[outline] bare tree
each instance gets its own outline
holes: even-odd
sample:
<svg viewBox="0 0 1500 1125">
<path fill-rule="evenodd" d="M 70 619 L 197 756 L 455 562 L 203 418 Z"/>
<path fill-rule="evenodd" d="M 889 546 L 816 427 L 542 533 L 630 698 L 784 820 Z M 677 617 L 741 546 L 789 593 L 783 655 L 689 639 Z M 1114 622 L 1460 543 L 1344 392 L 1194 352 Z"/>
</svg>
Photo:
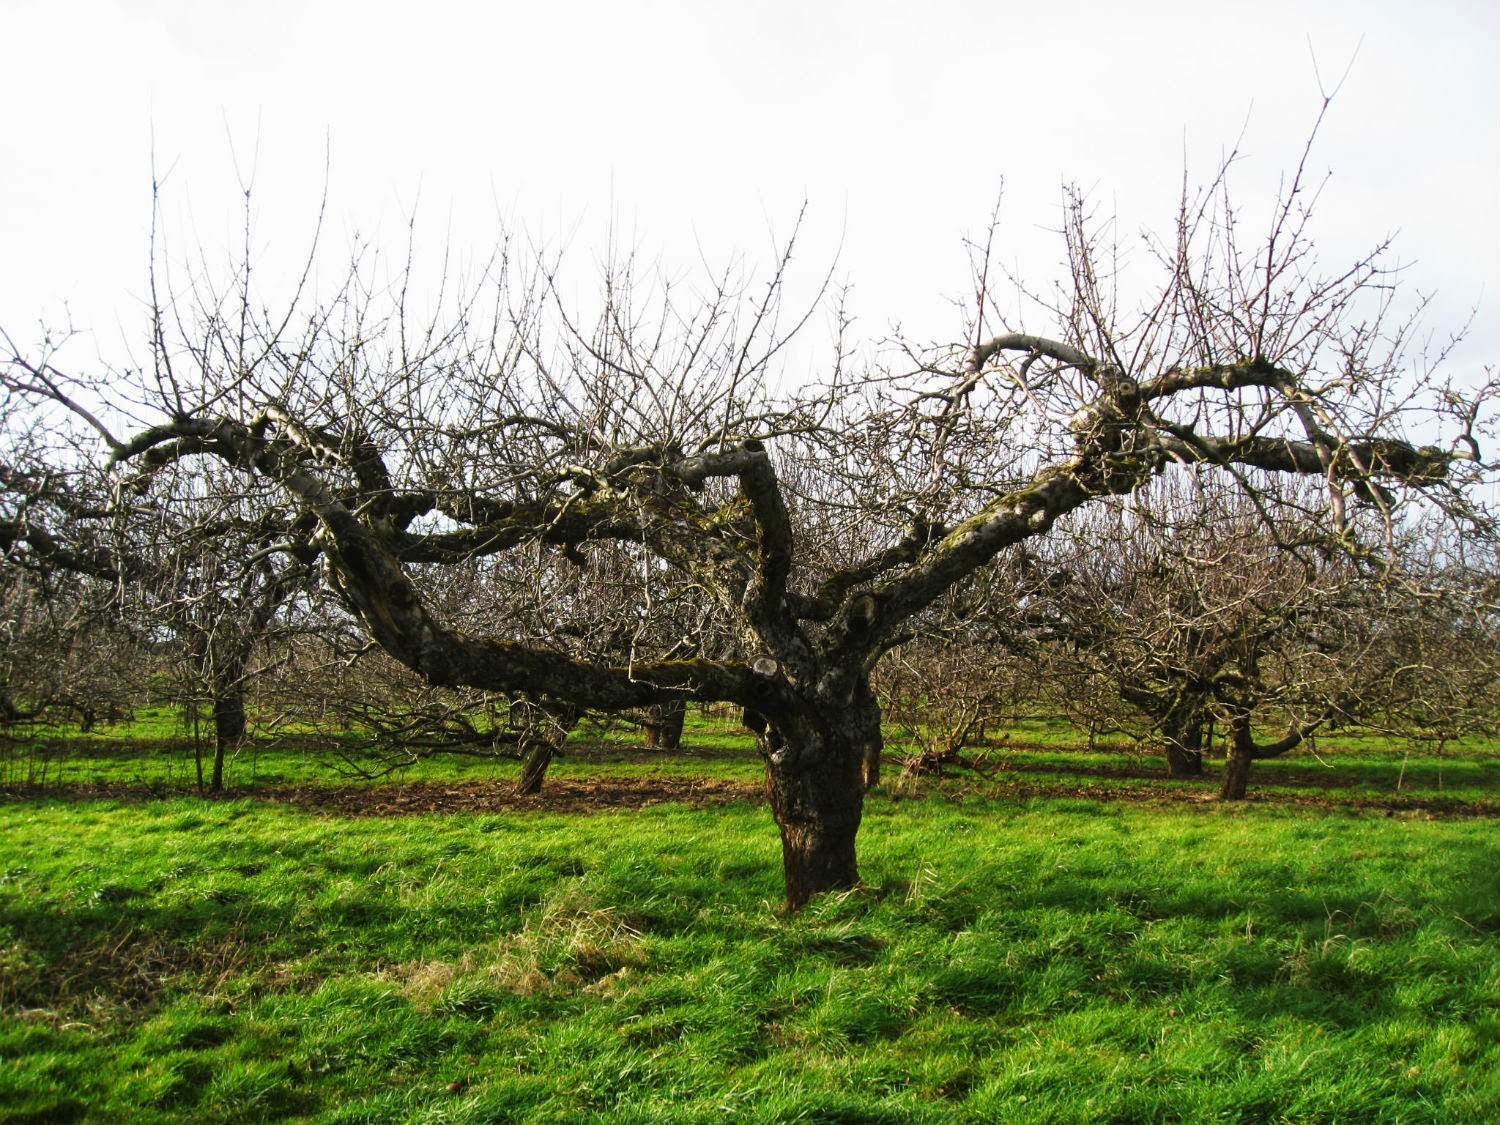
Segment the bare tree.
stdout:
<svg viewBox="0 0 1500 1125">
<path fill-rule="evenodd" d="M 108 587 L 78 575 L 38 573 L 14 566 L 0 567 L 0 728 L 34 722 L 75 723 L 86 733 L 102 723 L 117 722 L 130 717 L 147 696 L 148 663 L 143 638 L 119 619 Z"/>
<path fill-rule="evenodd" d="M 1492 537 L 1457 537 L 1441 525 L 1410 528 L 1399 568 L 1383 576 L 1383 580 L 1357 591 L 1369 650 L 1360 670 L 1360 690 L 1350 703 L 1348 720 L 1374 732 L 1435 744 L 1440 753 L 1445 743 L 1473 734 L 1493 734 L 1500 666 L 1497 662 L 1496 540 Z"/>
<path fill-rule="evenodd" d="M 902 762 L 902 779 L 943 771 L 949 765 L 977 767 L 978 756 L 963 757 L 962 750 L 984 742 L 989 733 L 1022 708 L 1038 704 L 1043 693 L 1037 689 L 1038 652 L 1056 636 L 1058 623 L 1049 584 L 1053 576 L 1037 563 L 1034 551 L 1017 550 L 982 568 L 940 598 L 908 624 L 905 637 L 877 666 L 871 680 L 887 725 L 894 725 L 916 751 Z"/>
<path fill-rule="evenodd" d="M 1058 635 L 1066 638 L 1062 675 L 1076 697 L 1088 694 L 1088 685 L 1139 710 L 1162 743 L 1172 777 L 1198 776 L 1215 730 L 1222 734 L 1227 758 L 1220 797 L 1244 798 L 1252 763 L 1291 752 L 1327 722 L 1411 733 L 1432 720 L 1455 735 L 1482 710 L 1492 662 L 1482 658 L 1485 613 L 1472 577 L 1466 583 L 1450 562 L 1442 574 L 1431 565 L 1433 542 L 1409 525 L 1392 530 L 1366 508 L 1335 528 L 1327 522 L 1318 486 L 1303 479 L 1274 483 L 1250 497 L 1210 477 L 1180 475 L 1083 514 L 1058 559 L 1058 597 L 1052 611 Z M 1253 729 L 1276 726 L 1279 736 L 1257 742 Z M 1110 699 L 1083 705 L 1108 710 Z"/>
<path fill-rule="evenodd" d="M 68 457 L 52 466 L 51 448 L 31 426 L 6 430 L 4 461 L 0 461 L 0 725 L 37 720 L 75 721 L 86 731 L 98 721 L 122 718 L 143 698 L 145 639 L 126 612 L 122 589 L 127 576 L 120 563 L 109 499 L 96 472 Z"/>
<path fill-rule="evenodd" d="M 1002 683 L 992 649 L 930 642 L 898 646 L 882 661 L 873 684 L 886 723 L 895 725 L 915 750 L 902 763 L 902 779 L 931 774 L 941 775 L 946 767 L 972 765 L 961 753 L 981 738 L 986 728 L 994 725 L 998 711 L 1003 704 Z"/>
<path fill-rule="evenodd" d="M 548 767 L 582 714 L 566 701 L 432 684 L 367 641 L 346 613 L 327 605 L 299 606 L 285 658 L 258 684 L 259 726 L 264 733 L 330 752 L 335 767 L 364 778 L 382 777 L 437 755 L 521 762 L 517 791 L 525 795 L 541 790 Z M 474 596 L 489 598 L 496 592 L 477 587 Z"/>
<path fill-rule="evenodd" d="M 1253 503 L 1217 478 L 1177 474 L 1116 503 L 1100 505 L 1075 522 L 1057 566 L 1056 630 L 1067 642 L 1059 661 L 1072 665 L 1060 675 L 1083 706 L 1107 713 L 1112 701 L 1087 698 L 1102 692 L 1139 711 L 1159 738 L 1172 777 L 1201 776 L 1205 750 L 1216 719 L 1310 692 L 1332 704 L 1332 694 L 1320 688 L 1330 668 L 1346 669 L 1357 656 L 1357 633 L 1344 627 L 1350 590 L 1366 579 L 1351 560 L 1340 537 L 1317 520 L 1315 486 L 1264 488 Z M 1263 654 L 1276 649 L 1281 676 L 1273 681 L 1256 671 Z"/>
<path fill-rule="evenodd" d="M 1414 496 L 1463 509 L 1477 457 L 1475 413 L 1423 446 L 1405 437 L 1413 412 L 1428 411 L 1434 428 L 1449 403 L 1434 373 L 1408 370 L 1402 326 L 1391 322 L 1382 252 L 1328 273 L 1317 266 L 1299 176 L 1292 177 L 1259 242 L 1248 243 L 1220 181 L 1185 201 L 1173 235 L 1152 245 L 1160 270 L 1123 292 L 1107 240 L 1081 197 L 1072 200 L 1065 232 L 1071 273 L 1056 296 L 1002 309 L 983 258 L 972 338 L 960 346 L 899 350 L 889 365 L 853 373 L 841 335 L 822 385 L 776 394 L 771 380 L 807 314 L 785 304 L 789 248 L 763 289 L 722 276 L 686 288 L 627 262 L 608 271 L 592 314 L 580 312 L 551 262 L 522 269 L 502 253 L 478 281 L 424 317 L 398 280 L 391 306 L 375 299 L 392 290 L 361 264 L 332 298 L 302 297 L 273 317 L 256 295 L 225 298 L 203 279 L 160 304 L 138 412 L 155 407 L 155 421 L 131 430 L 87 410 L 115 468 L 142 489 L 164 469 L 210 461 L 283 496 L 290 518 L 313 520 L 326 580 L 373 642 L 433 683 L 553 699 L 604 712 L 710 699 L 742 706 L 765 760 L 771 809 L 781 832 L 788 906 L 857 882 L 856 842 L 871 746 L 879 746 L 881 714 L 869 677 L 879 660 L 934 603 L 1000 554 L 1048 533 L 1071 512 L 1185 468 L 1224 475 L 1254 497 L 1277 475 L 1316 478 L 1335 524 L 1361 503 L 1393 522 Z M 599 554 L 628 557 L 634 645 L 624 659 L 570 647 L 558 631 L 438 611 L 427 587 L 436 567 L 545 554 L 558 605 L 593 596 L 581 576 Z M 4 370 L 12 390 L 86 409 L 79 383 L 50 361 L 13 354 Z M 670 632 L 647 627 L 665 605 L 711 605 L 725 633 L 685 655 L 662 647 Z M 848 543 L 809 552 L 809 540 L 843 525 Z M 1018 318 L 1045 317 L 1049 336 L 1024 330 Z"/>
</svg>

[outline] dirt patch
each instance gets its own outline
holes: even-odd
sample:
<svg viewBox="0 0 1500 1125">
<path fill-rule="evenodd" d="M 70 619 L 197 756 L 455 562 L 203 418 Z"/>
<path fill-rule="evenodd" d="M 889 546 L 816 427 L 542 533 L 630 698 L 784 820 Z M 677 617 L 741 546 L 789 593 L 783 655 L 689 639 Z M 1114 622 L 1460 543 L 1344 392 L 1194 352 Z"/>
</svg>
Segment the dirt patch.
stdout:
<svg viewBox="0 0 1500 1125">
<path fill-rule="evenodd" d="M 506 782 L 410 783 L 394 786 L 308 786 L 245 794 L 257 798 L 283 802 L 310 809 L 324 809 L 344 815 L 394 815 L 424 813 L 537 811 L 579 814 L 645 807 L 665 803 L 681 803 L 696 807 L 712 807 L 739 801 L 764 801 L 761 785 L 727 780 L 674 777 L 627 777 L 580 780 L 548 779 L 541 794 L 518 796 Z"/>
<path fill-rule="evenodd" d="M 1110 803 L 1153 803 L 1184 806 L 1219 805 L 1217 779 L 1188 779 L 1150 784 L 1112 785 L 1088 783 L 1040 782 L 997 774 L 981 782 L 948 780 L 912 795 L 893 794 L 894 799 L 962 798 L 971 796 L 983 799 L 1079 799 Z M 1412 816 L 1432 818 L 1500 818 L 1500 804 L 1487 800 L 1478 802 L 1436 797 L 1325 796 L 1319 793 L 1257 792 L 1253 789 L 1238 805 L 1308 808 L 1359 815 Z"/>
<path fill-rule="evenodd" d="M 517 796 L 507 782 L 414 783 L 372 786 L 311 786 L 245 792 L 240 795 L 352 816 L 529 811 L 584 814 L 678 802 L 694 807 L 712 807 L 739 802 L 765 803 L 763 786 L 745 781 L 675 777 L 597 777 L 583 780 L 549 779 L 540 795 Z M 888 790 L 894 800 L 1071 798 L 1113 802 L 1152 802 L 1196 805 L 1217 803 L 1218 783 L 1212 778 L 1164 782 L 1158 776 L 1152 782 L 1121 785 L 1043 781 L 999 773 L 984 779 L 959 773 L 927 783 L 911 795 Z M 1455 817 L 1498 817 L 1500 807 L 1492 803 L 1417 797 L 1327 797 L 1319 793 L 1251 792 L 1245 804 L 1301 807 L 1353 813 Z"/>
<path fill-rule="evenodd" d="M 107 783 L 73 784 L 0 788 L 0 799 L 82 799 L 150 800 L 197 795 L 213 799 L 251 799 L 350 816 L 382 816 L 430 813 L 479 813 L 529 811 L 584 814 L 673 803 L 705 808 L 741 801 L 764 802 L 764 789 L 759 784 L 729 780 L 647 776 L 578 780 L 549 778 L 541 794 L 518 796 L 507 781 L 457 781 L 449 783 L 341 784 L 232 789 L 218 795 L 201 793 L 194 787 L 141 786 Z"/>
<path fill-rule="evenodd" d="M 508 779 L 429 782 L 320 784 L 230 789 L 218 799 L 251 799 L 344 816 L 392 816 L 437 813 L 548 812 L 579 815 L 673 803 L 703 808 L 738 802 L 765 803 L 764 787 L 756 781 L 674 776 L 595 776 L 583 779 L 549 778 L 540 794 L 520 797 Z M 1089 765 L 1067 770 L 1076 780 L 1060 780 L 1058 767 L 1045 771 L 1030 763 L 1008 763 L 975 771 L 955 769 L 925 779 L 907 792 L 895 781 L 883 791 L 894 801 L 986 799 L 1080 799 L 1110 802 L 1200 805 L 1216 803 L 1218 783 L 1214 778 L 1167 780 L 1145 768 Z M 1418 796 L 1354 797 L 1318 792 L 1255 791 L 1253 786 L 1246 805 L 1314 808 L 1368 815 L 1500 818 L 1500 803 Z M 54 799 L 71 800 L 100 799 L 139 801 L 202 795 L 194 786 L 148 786 L 113 783 L 81 783 L 37 786 L 0 786 L 0 800 Z"/>
</svg>

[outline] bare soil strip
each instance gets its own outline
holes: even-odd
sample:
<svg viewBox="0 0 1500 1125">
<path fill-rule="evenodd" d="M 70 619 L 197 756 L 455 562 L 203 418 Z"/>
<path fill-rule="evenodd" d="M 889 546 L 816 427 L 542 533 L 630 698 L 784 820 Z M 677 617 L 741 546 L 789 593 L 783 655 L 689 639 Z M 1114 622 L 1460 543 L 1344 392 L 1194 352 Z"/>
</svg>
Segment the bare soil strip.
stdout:
<svg viewBox="0 0 1500 1125">
<path fill-rule="evenodd" d="M 343 816 L 392 816 L 437 813 L 545 812 L 582 815 L 675 802 L 702 809 L 738 802 L 765 803 L 764 789 L 757 783 L 737 780 L 640 776 L 615 778 L 549 779 L 540 795 L 518 796 L 509 780 L 325 785 L 229 789 L 219 799 L 254 799 Z M 1005 771 L 982 780 L 967 773 L 929 784 L 916 794 L 892 793 L 894 800 L 961 800 L 967 798 L 1068 798 L 1115 802 L 1154 802 L 1195 807 L 1215 803 L 1215 786 L 1200 782 L 1155 783 L 1127 786 L 1036 781 Z M 1245 804 L 1311 808 L 1357 813 L 1438 817 L 1500 818 L 1500 803 L 1419 797 L 1330 797 L 1314 793 L 1252 792 Z M 101 783 L 0 787 L 0 800 L 61 799 L 151 800 L 189 796 L 213 797 L 191 786 L 173 787 Z"/>
</svg>

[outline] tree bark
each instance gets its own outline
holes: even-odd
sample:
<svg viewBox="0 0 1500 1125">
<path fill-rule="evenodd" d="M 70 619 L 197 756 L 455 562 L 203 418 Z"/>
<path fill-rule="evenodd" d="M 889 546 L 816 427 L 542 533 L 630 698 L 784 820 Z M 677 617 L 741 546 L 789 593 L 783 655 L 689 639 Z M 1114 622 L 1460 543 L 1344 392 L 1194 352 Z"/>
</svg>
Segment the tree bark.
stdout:
<svg viewBox="0 0 1500 1125">
<path fill-rule="evenodd" d="M 1249 734 L 1248 720 L 1241 726 L 1238 719 L 1231 726 L 1231 733 L 1223 780 L 1219 796 L 1221 800 L 1242 800 L 1246 796 L 1251 765 L 1255 757 L 1255 748 Z"/>
<path fill-rule="evenodd" d="M 212 669 L 212 710 L 215 738 L 214 756 L 209 786 L 211 792 L 222 792 L 225 762 L 228 754 L 240 745 L 247 732 L 247 712 L 244 674 L 248 656 L 242 659 L 238 653 L 226 658 L 221 657 Z"/>
<path fill-rule="evenodd" d="M 685 720 L 686 704 L 680 700 L 672 700 L 655 705 L 649 709 L 644 727 L 646 748 L 673 751 L 679 749 Z"/>
<path fill-rule="evenodd" d="M 212 792 L 222 792 L 225 761 L 229 752 L 238 746 L 245 736 L 247 727 L 247 714 L 243 688 L 237 684 L 216 694 L 213 703 L 213 714 L 215 733 L 215 750 L 209 787 Z"/>
<path fill-rule="evenodd" d="M 1199 719 L 1187 723 L 1181 730 L 1165 732 L 1165 746 L 1169 777 L 1185 778 L 1202 776 L 1204 771 L 1202 746 L 1203 732 L 1203 722 Z"/>
<path fill-rule="evenodd" d="M 1230 723 L 1229 748 L 1220 800 L 1240 800 L 1246 797 L 1250 768 L 1253 761 L 1277 757 L 1296 747 L 1324 722 L 1325 718 L 1318 718 L 1300 727 L 1293 727 L 1284 738 L 1274 743 L 1258 744 L 1253 741 L 1250 712 L 1242 712 L 1232 716 Z"/>
<path fill-rule="evenodd" d="M 795 912 L 817 894 L 852 888 L 859 883 L 855 842 L 861 820 L 869 733 L 855 716 L 817 732 L 803 732 L 790 743 L 774 725 L 758 736 L 767 764 L 767 788 L 773 814 L 781 834 L 787 909 Z"/>
<path fill-rule="evenodd" d="M 863 786 L 867 791 L 880 785 L 883 748 L 883 740 L 878 736 L 865 742 L 861 761 Z"/>
<path fill-rule="evenodd" d="M 512 716 L 522 723 L 519 745 L 522 756 L 522 768 L 516 784 L 516 795 L 533 795 L 541 791 L 548 768 L 578 720 L 582 710 L 573 705 L 553 702 L 539 702 L 523 699 L 512 704 Z"/>
<path fill-rule="evenodd" d="M 556 747 L 544 737 L 531 740 L 523 758 L 522 768 L 515 787 L 517 795 L 528 796 L 540 792 L 543 786 L 547 770 L 556 753 Z"/>
<path fill-rule="evenodd" d="M 855 715 L 853 721 L 861 731 L 861 767 L 863 788 L 867 791 L 880 785 L 883 750 L 882 713 L 879 701 L 866 681 L 858 687 L 854 696 Z"/>
<path fill-rule="evenodd" d="M 1161 729 L 1169 777 L 1176 778 L 1197 777 L 1203 775 L 1203 736 L 1207 718 L 1204 696 L 1181 684 L 1170 697 L 1139 690 L 1124 690 L 1121 695 L 1129 702 L 1145 707 L 1150 714 L 1153 708 Z"/>
</svg>

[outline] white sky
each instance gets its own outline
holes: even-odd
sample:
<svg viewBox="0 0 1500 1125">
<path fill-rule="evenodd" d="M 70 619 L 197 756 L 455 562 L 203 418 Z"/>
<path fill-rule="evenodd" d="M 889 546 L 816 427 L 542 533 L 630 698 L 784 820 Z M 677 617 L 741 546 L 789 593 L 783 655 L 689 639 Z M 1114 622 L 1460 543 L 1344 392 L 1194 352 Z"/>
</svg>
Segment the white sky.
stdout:
<svg viewBox="0 0 1500 1125">
<path fill-rule="evenodd" d="M 74 363 L 120 356 L 123 338 L 141 339 L 153 155 L 164 181 L 168 238 L 178 251 L 233 252 L 241 217 L 235 165 L 254 177 L 259 246 L 292 256 L 304 250 L 328 170 L 331 225 L 324 247 L 339 251 L 358 233 L 399 252 L 414 208 L 423 249 L 486 250 L 501 220 L 591 255 L 610 217 L 645 251 L 693 264 L 699 245 L 717 262 L 737 249 L 762 263 L 807 198 L 814 232 L 801 257 L 811 277 L 838 257 L 866 333 L 878 335 L 898 320 L 918 339 L 952 338 L 959 325 L 949 303 L 969 288 L 962 236 L 982 231 L 1003 180 L 1004 256 L 1035 276 L 1053 272 L 1061 245 L 1038 236 L 1057 221 L 1062 182 L 1080 182 L 1130 230 L 1169 222 L 1186 162 L 1200 176 L 1244 133 L 1241 198 L 1263 202 L 1294 163 L 1321 101 L 1313 57 L 1330 86 L 1358 53 L 1312 161 L 1333 173 L 1318 228 L 1327 253 L 1352 256 L 1394 230 L 1413 286 L 1438 293 L 1433 328 L 1451 328 L 1481 304 L 1461 365 L 1494 363 L 1500 339 L 1500 6 L 1493 0 L 1035 0 L 1017 2 L 857 0 L 659 0 L 389 3 L 384 0 L 0 0 L 0 131 L 8 158 L 0 179 L 0 322 L 21 345 L 68 317 L 87 334 L 71 350 Z"/>
</svg>

